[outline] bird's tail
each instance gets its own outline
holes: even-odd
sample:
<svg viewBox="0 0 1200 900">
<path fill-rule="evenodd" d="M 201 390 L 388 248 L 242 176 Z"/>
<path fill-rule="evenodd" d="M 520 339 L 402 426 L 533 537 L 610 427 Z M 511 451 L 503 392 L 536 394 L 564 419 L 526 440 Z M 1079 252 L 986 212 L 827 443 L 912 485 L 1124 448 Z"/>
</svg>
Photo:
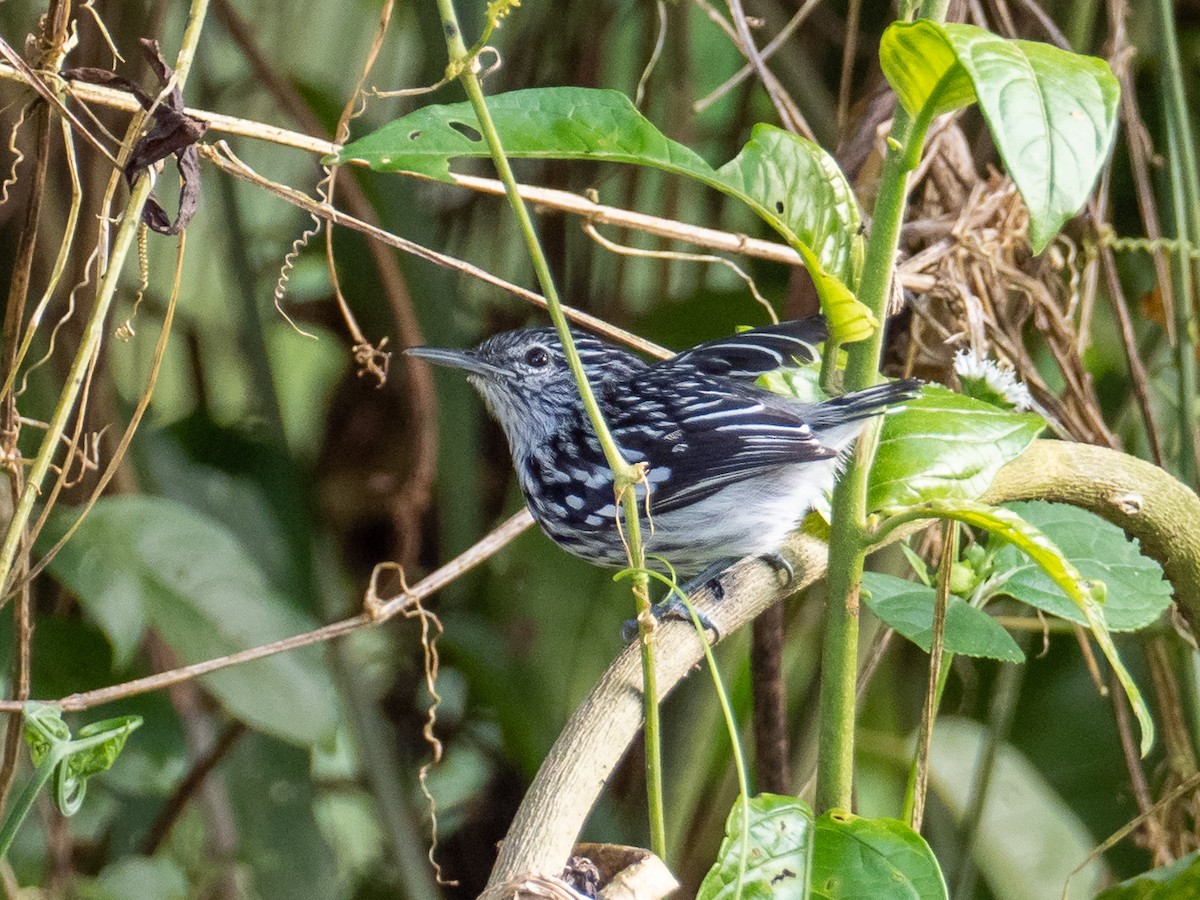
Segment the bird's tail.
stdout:
<svg viewBox="0 0 1200 900">
<path fill-rule="evenodd" d="M 922 382 L 918 379 L 910 378 L 885 383 L 839 396 L 814 405 L 807 413 L 806 418 L 813 430 L 819 434 L 824 442 L 840 445 L 845 440 L 857 436 L 862 421 L 882 413 L 887 407 L 917 397 Z"/>
</svg>

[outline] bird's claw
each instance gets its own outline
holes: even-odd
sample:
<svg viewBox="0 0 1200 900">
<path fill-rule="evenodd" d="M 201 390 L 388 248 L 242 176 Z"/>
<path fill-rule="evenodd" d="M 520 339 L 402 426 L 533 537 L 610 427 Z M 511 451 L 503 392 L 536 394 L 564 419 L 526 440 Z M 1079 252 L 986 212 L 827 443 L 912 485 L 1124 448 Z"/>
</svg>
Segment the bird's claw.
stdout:
<svg viewBox="0 0 1200 900">
<path fill-rule="evenodd" d="M 669 598 L 654 604 L 651 608 L 651 613 L 656 621 L 675 620 L 693 622 L 691 613 L 686 605 L 676 594 L 672 593 Z M 695 614 L 701 625 L 706 631 L 713 631 L 715 643 L 721 636 L 720 630 L 710 617 L 699 609 L 695 609 Z M 629 619 L 624 622 L 621 633 L 623 640 L 627 642 L 636 638 L 639 633 L 639 624 L 637 619 Z"/>
<path fill-rule="evenodd" d="M 795 577 L 795 570 L 792 564 L 779 552 L 761 554 L 758 558 L 772 568 L 775 572 L 780 573 L 784 576 L 784 587 L 789 587 L 794 583 Z"/>
</svg>

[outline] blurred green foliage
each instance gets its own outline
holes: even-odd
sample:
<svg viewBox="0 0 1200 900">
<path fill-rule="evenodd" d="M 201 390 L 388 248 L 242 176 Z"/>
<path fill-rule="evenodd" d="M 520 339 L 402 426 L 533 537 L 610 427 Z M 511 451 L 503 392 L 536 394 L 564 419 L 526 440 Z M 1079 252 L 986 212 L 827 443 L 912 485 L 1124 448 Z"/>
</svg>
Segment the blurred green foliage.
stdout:
<svg viewBox="0 0 1200 900">
<path fill-rule="evenodd" d="M 374 564 L 399 559 L 411 582 L 468 547 L 521 504 L 502 437 L 464 380 L 438 372 L 435 396 L 414 397 L 412 379 L 396 357 L 385 386 L 357 375 L 331 294 L 322 237 L 302 249 L 288 281 L 284 320 L 271 303 L 282 260 L 309 220 L 293 207 L 204 165 L 201 210 L 189 230 L 179 311 L 149 412 L 106 499 L 34 588 L 33 695 L 44 700 L 117 683 L 357 613 Z M 518 801 L 565 720 L 620 648 L 619 624 L 631 614 L 628 592 L 531 531 L 438 594 L 431 604 L 444 622 L 437 731 L 447 755 L 429 775 L 441 832 L 437 857 L 459 888 L 437 888 L 426 859 L 429 814 L 415 774 L 431 753 L 420 733 L 428 705 L 417 624 L 407 620 L 205 680 L 122 701 L 70 724 L 121 714 L 145 718 L 113 769 L 94 778 L 81 814 L 65 821 L 47 810 L 29 819 L 9 857 L 17 882 L 77 897 L 470 897 L 479 892 Z M 1027 883 L 1029 861 L 1001 856 L 1013 831 L 1075 850 L 1090 848 L 1138 814 L 1111 714 L 1089 678 L 1072 634 L 1028 638 L 1000 772 L 1027 791 L 1008 819 L 979 822 L 977 897 L 1050 896 Z M 243 24 L 230 24 L 215 0 L 187 95 L 189 105 L 305 131 L 282 100 L 303 106 L 329 136 L 369 49 L 381 4 L 229 1 Z M 600 249 L 565 215 L 546 211 L 537 221 L 567 302 L 675 349 L 766 319 L 741 282 L 721 266 L 623 257 Z M 488 92 L 554 85 L 602 86 L 633 94 L 656 35 L 654 3 L 608 0 L 602 3 L 524 4 L 493 38 L 505 64 L 485 81 Z M 695 3 L 669 3 L 663 57 L 648 79 L 642 112 L 663 132 L 717 166 L 737 154 L 755 123 L 776 121 L 768 96 L 749 79 L 700 113 L 689 106 L 739 69 L 741 56 Z M 403 255 L 396 257 L 410 300 L 388 295 L 363 238 L 340 228 L 333 239 L 342 289 L 369 339 L 404 346 L 392 303 L 410 302 L 425 343 L 458 347 L 541 316 L 492 288 Z M 707 685 L 686 683 L 665 707 L 670 864 L 693 891 L 716 857 L 735 792 L 726 740 Z M 350 171 L 384 228 L 528 286 L 533 278 L 503 201 L 423 181 Z M 896 639 L 862 700 L 859 802 L 863 815 L 897 815 L 925 686 L 926 655 Z M 150 237 L 150 290 L 133 318 L 136 272 L 130 267 L 89 399 L 87 430 L 109 429 L 100 443 L 106 460 L 143 391 L 169 291 L 174 241 Z M 602 202 L 734 232 L 770 236 L 750 210 L 698 184 L 656 171 L 588 163 L 518 161 L 521 181 L 580 192 L 595 187 Z M 837 100 L 847 3 L 821 5 L 771 64 L 826 149 L 838 148 Z M 789 603 L 784 668 L 797 790 L 813 771 L 820 588 Z M 385 89 L 434 84 L 446 62 L 432 3 L 399 3 L 369 84 Z M 1083 355 L 1110 424 L 1132 453 L 1149 455 L 1112 318 L 1101 300 Z M 964 754 L 978 745 L 1003 673 L 997 661 L 956 659 L 943 708 Z M 185 4 L 98 0 L 94 8 L 130 61 L 139 36 L 158 36 L 169 59 L 182 34 Z M 955 758 L 936 769 L 927 837 L 947 876 L 967 871 L 960 825 L 968 780 Z M 645 843 L 644 792 L 636 747 L 592 816 L 584 838 Z M 1149 298 L 1136 325 L 1169 460 L 1180 448 L 1170 350 Z M 226 138 L 240 157 L 268 177 L 311 193 L 321 174 L 312 155 L 246 137 Z M 864 4 L 851 92 L 860 117 L 879 90 L 877 42 L 891 15 L 886 4 Z M 77 312 L 20 399 L 22 416 L 48 419 L 81 321 Z M 1138 85 L 1156 146 L 1165 146 L 1151 63 L 1155 33 L 1150 7 L 1133 9 L 1129 35 L 1139 48 Z M 810 287 L 780 265 L 744 260 L 758 287 L 784 316 L 813 311 Z M 1101 3 L 1043 4 L 1077 50 L 1102 52 L 1108 25 Z M 749 636 L 735 635 L 718 652 L 738 714 L 750 722 Z M 462 92 L 450 86 L 428 97 L 371 100 L 351 131 L 358 136 L 428 102 L 458 102 Z M 1117 149 L 1111 186 L 1116 231 L 1140 235 L 1126 150 Z M 8 282 L 26 199 L 22 179 L 0 213 L 0 275 Z M 198 762 L 225 738 L 229 748 L 167 830 L 161 816 Z M 0 4 L 0 36 L 20 49 L 45 4 L 14 0 Z M 70 193 L 57 156 L 45 195 L 43 246 L 54 247 Z M 71 65 L 111 64 L 93 19 L 82 13 Z M 1150 854 L 1126 840 L 1095 867 L 1123 878 L 1149 868 Z M 94 472 L 64 494 L 37 550 L 63 531 L 94 484 Z M 1154 287 L 1146 255 L 1121 254 L 1121 278 L 1133 298 Z M 80 149 L 89 213 L 109 169 L 96 154 Z M 417 443 L 436 435 L 436 480 L 413 483 Z M 992 18 L 1011 12 L 1022 36 L 1046 37 L 1018 3 L 982 3 Z M 1181 11 L 1184 65 L 1195 74 L 1200 28 Z M 1185 674 L 1184 717 L 1196 714 L 1192 655 L 1181 648 L 1174 665 Z M 763 36 L 778 32 L 795 4 L 762 2 Z M 0 80 L 0 123 L 7 134 L 23 98 Z M 1141 684 L 1151 683 L 1136 639 L 1120 643 Z M 11 670 L 12 620 L 0 617 L 0 667 Z M 1156 791 L 1168 780 L 1161 748 L 1146 763 Z M 1031 348 L 1052 387 L 1060 376 L 1032 333 Z M 631 246 L 661 248 L 660 238 L 606 229 Z M 47 248 L 34 265 L 35 293 L 45 283 L 53 253 Z M 483 2 L 459 3 L 462 22 L 481 23 Z M 196 579 L 228 590 L 208 607 Z M 997 159 L 975 129 L 979 169 Z M 130 316 L 136 334 L 124 342 L 109 335 Z M 68 269 L 64 284 L 80 282 L 86 251 Z M 903 575 L 900 555 L 886 552 L 880 568 Z M 19 447 L 29 457 L 40 435 L 27 426 Z M 68 305 L 60 289 L 47 317 L 56 322 Z M 30 359 L 49 348 L 42 328 Z M 865 637 L 882 627 L 865 615 Z"/>
</svg>

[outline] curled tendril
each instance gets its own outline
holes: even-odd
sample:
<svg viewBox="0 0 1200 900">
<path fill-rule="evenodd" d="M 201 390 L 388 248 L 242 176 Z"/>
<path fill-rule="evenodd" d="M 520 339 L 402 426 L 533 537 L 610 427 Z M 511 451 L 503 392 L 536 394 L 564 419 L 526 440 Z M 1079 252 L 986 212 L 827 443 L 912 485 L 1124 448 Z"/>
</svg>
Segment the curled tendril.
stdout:
<svg viewBox="0 0 1200 900">
<path fill-rule="evenodd" d="M 10 189 L 18 181 L 18 168 L 25 157 L 17 145 L 16 141 L 21 127 L 30 108 L 29 103 L 21 108 L 20 112 L 11 130 L 7 147 L 13 153 L 13 161 L 8 175 L 0 185 L 0 205 L 4 205 L 8 201 Z"/>
<path fill-rule="evenodd" d="M 283 308 L 282 303 L 285 296 L 291 273 L 302 250 L 306 248 L 313 237 L 320 233 L 322 226 L 322 219 L 313 212 L 310 216 L 313 223 L 312 227 L 305 229 L 299 237 L 293 241 L 291 248 L 285 256 L 276 284 L 273 296 L 275 307 L 279 313 L 298 334 L 316 341 L 316 335 L 302 329 Z"/>
<path fill-rule="evenodd" d="M 100 247 L 99 243 L 92 251 L 85 265 L 83 279 L 74 285 L 68 295 L 67 310 L 57 322 L 51 332 L 45 354 L 28 368 L 22 375 L 21 385 L 14 396 L 19 397 L 23 395 L 27 389 L 29 376 L 35 371 L 50 360 L 55 350 L 57 336 L 62 327 L 73 317 L 75 306 L 75 298 L 78 291 L 91 283 L 91 267 L 98 257 Z"/>
</svg>

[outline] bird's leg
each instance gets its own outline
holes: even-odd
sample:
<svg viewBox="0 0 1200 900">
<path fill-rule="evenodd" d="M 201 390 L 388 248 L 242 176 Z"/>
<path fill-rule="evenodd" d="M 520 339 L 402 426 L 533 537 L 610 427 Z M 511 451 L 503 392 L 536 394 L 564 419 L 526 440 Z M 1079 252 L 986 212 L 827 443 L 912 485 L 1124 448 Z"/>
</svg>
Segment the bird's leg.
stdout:
<svg viewBox="0 0 1200 900">
<path fill-rule="evenodd" d="M 707 587 L 716 601 L 723 600 L 724 590 L 719 576 L 735 562 L 737 558 L 725 558 L 710 564 L 697 575 L 679 586 L 679 590 L 690 599 L 701 589 Z M 676 591 L 672 589 L 665 598 L 652 606 L 652 613 L 658 620 L 673 619 L 691 622 L 691 615 Z M 716 640 L 720 640 L 720 631 L 708 615 L 697 609 L 696 614 L 703 628 L 713 632 Z M 637 633 L 637 620 L 627 620 L 622 627 L 622 635 L 625 640 L 631 640 Z"/>
</svg>

